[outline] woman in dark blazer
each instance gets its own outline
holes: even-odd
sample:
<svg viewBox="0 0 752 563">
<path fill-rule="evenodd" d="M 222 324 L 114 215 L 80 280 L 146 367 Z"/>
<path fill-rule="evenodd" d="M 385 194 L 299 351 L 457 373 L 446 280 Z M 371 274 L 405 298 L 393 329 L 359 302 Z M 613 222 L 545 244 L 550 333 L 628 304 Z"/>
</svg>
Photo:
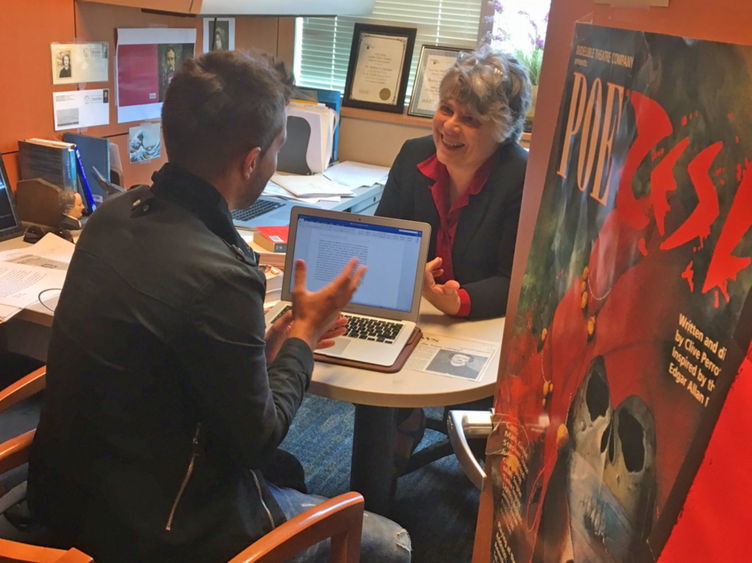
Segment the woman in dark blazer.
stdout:
<svg viewBox="0 0 752 563">
<path fill-rule="evenodd" d="M 531 100 L 531 86 L 525 69 L 513 57 L 487 49 L 479 52 L 461 54 L 443 78 L 440 88 L 440 103 L 433 119 L 433 136 L 406 141 L 393 165 L 376 215 L 428 222 L 432 228 L 431 243 L 423 290 L 424 297 L 443 312 L 460 317 L 476 318 L 504 316 L 506 309 L 528 152 L 517 144 Z"/>
</svg>

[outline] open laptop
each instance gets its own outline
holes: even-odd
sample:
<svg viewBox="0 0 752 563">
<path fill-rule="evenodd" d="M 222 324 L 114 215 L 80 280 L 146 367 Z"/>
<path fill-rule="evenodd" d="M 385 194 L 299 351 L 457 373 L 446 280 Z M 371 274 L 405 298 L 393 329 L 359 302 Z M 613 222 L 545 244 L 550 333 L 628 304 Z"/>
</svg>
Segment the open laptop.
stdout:
<svg viewBox="0 0 752 563">
<path fill-rule="evenodd" d="M 14 198 L 1 157 L 0 158 L 0 241 L 23 235 L 24 231 L 21 220 L 18 214 Z"/>
<path fill-rule="evenodd" d="M 418 321 L 422 286 L 431 230 L 429 224 L 403 220 L 297 207 L 292 211 L 281 299 L 266 315 L 267 327 L 290 306 L 293 281 L 293 266 L 296 259 L 303 259 L 307 265 L 307 288 L 311 291 L 319 290 L 334 279 L 352 257 L 357 257 L 368 269 L 352 300 L 343 311 L 348 318 L 347 334 L 335 340 L 335 346 L 316 352 L 325 355 L 384 366 L 392 366 L 410 337 Z"/>
</svg>

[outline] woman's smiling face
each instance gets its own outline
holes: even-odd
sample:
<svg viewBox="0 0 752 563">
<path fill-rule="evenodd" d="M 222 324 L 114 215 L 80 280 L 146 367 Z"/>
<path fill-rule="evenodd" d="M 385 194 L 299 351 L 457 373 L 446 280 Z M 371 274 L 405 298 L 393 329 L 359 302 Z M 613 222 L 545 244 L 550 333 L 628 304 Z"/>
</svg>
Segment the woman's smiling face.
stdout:
<svg viewBox="0 0 752 563">
<path fill-rule="evenodd" d="M 451 98 L 442 100 L 433 117 L 433 135 L 439 162 L 449 167 L 478 168 L 495 152 L 500 143 L 494 139 L 494 123 L 490 120 L 481 120 L 467 107 L 461 105 Z"/>
</svg>

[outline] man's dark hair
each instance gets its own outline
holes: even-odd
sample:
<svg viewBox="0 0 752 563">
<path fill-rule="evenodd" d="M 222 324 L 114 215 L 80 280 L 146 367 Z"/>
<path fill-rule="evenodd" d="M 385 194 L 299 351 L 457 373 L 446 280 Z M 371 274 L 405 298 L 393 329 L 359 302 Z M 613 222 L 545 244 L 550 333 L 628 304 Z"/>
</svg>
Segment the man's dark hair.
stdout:
<svg viewBox="0 0 752 563">
<path fill-rule="evenodd" d="M 281 81 L 288 76 L 283 65 L 279 68 L 273 58 L 267 55 L 254 57 L 235 51 L 213 51 L 194 59 L 187 60 L 176 72 L 167 90 L 162 111 L 163 134 L 169 161 L 210 180 L 218 178 L 225 172 L 232 161 L 258 147 L 264 152 L 269 148 L 282 129 L 291 86 Z"/>
<path fill-rule="evenodd" d="M 176 55 L 175 49 L 173 47 L 169 47 L 164 51 L 164 55 L 162 55 L 166 58 L 168 52 L 172 51 L 174 56 L 175 55 Z"/>
</svg>

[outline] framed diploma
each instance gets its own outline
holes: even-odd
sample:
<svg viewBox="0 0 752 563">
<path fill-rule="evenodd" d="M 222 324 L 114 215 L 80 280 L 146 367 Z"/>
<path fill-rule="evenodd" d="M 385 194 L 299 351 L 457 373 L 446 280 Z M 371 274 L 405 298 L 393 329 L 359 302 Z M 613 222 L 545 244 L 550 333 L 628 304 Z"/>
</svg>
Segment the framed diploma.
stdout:
<svg viewBox="0 0 752 563">
<path fill-rule="evenodd" d="M 432 118 L 439 102 L 439 87 L 447 69 L 453 65 L 462 49 L 454 47 L 447 47 L 423 45 L 421 51 L 408 112 L 409 115 Z"/>
<path fill-rule="evenodd" d="M 343 105 L 352 107 L 397 113 L 403 113 L 406 87 L 415 40 L 416 29 L 374 25 L 355 23 L 354 32 L 343 101 Z"/>
</svg>

